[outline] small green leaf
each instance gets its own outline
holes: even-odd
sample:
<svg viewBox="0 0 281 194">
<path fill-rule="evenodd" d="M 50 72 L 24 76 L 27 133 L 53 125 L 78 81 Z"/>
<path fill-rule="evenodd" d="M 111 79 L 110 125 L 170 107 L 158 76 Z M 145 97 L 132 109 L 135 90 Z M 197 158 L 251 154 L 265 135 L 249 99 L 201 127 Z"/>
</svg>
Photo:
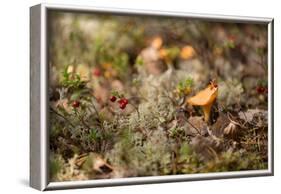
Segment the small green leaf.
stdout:
<svg viewBox="0 0 281 194">
<path fill-rule="evenodd" d="M 191 151 L 190 147 L 187 143 L 183 143 L 180 149 L 180 154 L 184 156 L 187 156 L 191 154 Z"/>
<path fill-rule="evenodd" d="M 144 61 L 143 60 L 139 55 L 136 59 L 136 63 L 135 61 L 136 65 L 140 65 L 140 66 L 144 64 Z"/>
</svg>

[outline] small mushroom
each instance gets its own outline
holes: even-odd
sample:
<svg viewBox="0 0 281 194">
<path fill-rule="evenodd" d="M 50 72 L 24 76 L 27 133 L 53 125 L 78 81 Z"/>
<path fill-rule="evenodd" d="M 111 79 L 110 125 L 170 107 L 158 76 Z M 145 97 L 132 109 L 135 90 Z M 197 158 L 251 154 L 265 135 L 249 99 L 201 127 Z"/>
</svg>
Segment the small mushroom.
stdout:
<svg viewBox="0 0 281 194">
<path fill-rule="evenodd" d="M 231 121 L 228 126 L 224 128 L 224 135 L 228 137 L 235 138 L 237 136 L 238 132 L 238 128 L 236 124 L 232 121 Z"/>
<path fill-rule="evenodd" d="M 189 45 L 186 46 L 182 48 L 180 53 L 180 57 L 185 60 L 193 58 L 196 54 L 196 53 L 193 47 Z"/>
<path fill-rule="evenodd" d="M 160 49 L 161 48 L 163 43 L 163 39 L 159 36 L 157 36 L 152 40 L 151 44 L 151 48 L 152 47 L 156 49 Z"/>
<path fill-rule="evenodd" d="M 199 92 L 194 96 L 188 99 L 187 102 L 189 104 L 195 106 L 201 106 L 204 114 L 204 118 L 206 122 L 208 122 L 210 117 L 211 108 L 216 99 L 218 95 L 218 85 L 216 84 L 212 81 L 208 86 L 208 87 Z"/>
</svg>

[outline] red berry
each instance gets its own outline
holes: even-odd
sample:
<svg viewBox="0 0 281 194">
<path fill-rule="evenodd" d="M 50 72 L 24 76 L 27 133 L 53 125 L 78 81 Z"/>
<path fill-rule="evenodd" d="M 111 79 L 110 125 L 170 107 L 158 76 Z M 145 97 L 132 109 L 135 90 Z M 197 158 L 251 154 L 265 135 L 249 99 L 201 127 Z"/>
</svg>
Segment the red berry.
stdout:
<svg viewBox="0 0 281 194">
<path fill-rule="evenodd" d="M 101 72 L 98 68 L 94 68 L 92 72 L 94 76 L 98 76 L 97 77 L 101 76 Z"/>
<path fill-rule="evenodd" d="M 117 98 L 115 96 L 111 96 L 110 99 L 111 102 L 115 102 Z"/>
<path fill-rule="evenodd" d="M 125 109 L 127 104 L 123 103 L 122 103 L 119 105 L 120 109 Z"/>
<path fill-rule="evenodd" d="M 128 103 L 128 99 L 124 98 L 123 101 L 127 106 Z"/>
<path fill-rule="evenodd" d="M 258 86 L 256 89 L 257 93 L 262 94 L 264 94 L 266 92 L 266 88 L 261 86 Z"/>
<path fill-rule="evenodd" d="M 126 104 L 127 106 L 128 102 L 128 99 L 124 98 L 120 98 L 122 99 L 118 100 L 118 103 L 121 104 Z"/>
<path fill-rule="evenodd" d="M 72 107 L 74 108 L 78 108 L 80 106 L 80 102 L 76 100 L 72 102 Z"/>
</svg>

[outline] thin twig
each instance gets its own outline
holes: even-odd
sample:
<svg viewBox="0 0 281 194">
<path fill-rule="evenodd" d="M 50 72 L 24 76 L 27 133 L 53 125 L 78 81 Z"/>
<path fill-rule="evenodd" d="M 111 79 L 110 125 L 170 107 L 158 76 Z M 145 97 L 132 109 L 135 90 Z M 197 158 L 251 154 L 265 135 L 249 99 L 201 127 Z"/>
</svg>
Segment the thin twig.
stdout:
<svg viewBox="0 0 281 194">
<path fill-rule="evenodd" d="M 104 126 L 103 125 L 102 120 L 98 111 L 96 108 L 95 104 L 91 101 L 90 103 L 91 103 L 94 110 L 97 116 L 98 122 L 99 122 L 102 129 L 104 130 Z M 93 95 L 93 97 L 97 102 L 97 100 Z"/>
<path fill-rule="evenodd" d="M 198 134 L 202 136 L 202 135 L 199 129 L 192 124 L 192 123 L 188 121 L 189 120 L 184 117 L 184 120 L 197 131 Z"/>
<path fill-rule="evenodd" d="M 164 97 L 169 99 L 172 103 L 174 105 L 178 104 L 169 96 L 167 95 L 162 95 L 159 97 Z"/>
<path fill-rule="evenodd" d="M 134 107 L 137 112 L 138 116 L 139 119 L 140 117 L 140 113 L 138 109 L 138 107 L 137 107 L 131 103 L 128 104 L 130 104 Z"/>
<path fill-rule="evenodd" d="M 83 118 L 81 114 L 78 114 L 80 113 L 76 110 L 74 110 L 75 115 L 77 116 L 82 125 L 90 131 L 91 128 L 85 123 Z"/>
<path fill-rule="evenodd" d="M 73 125 L 72 122 L 69 121 L 66 117 L 59 113 L 51 107 L 50 106 L 50 110 L 57 115 L 62 118 L 66 121 L 74 128 L 75 128 L 75 127 L 74 123 Z"/>
</svg>

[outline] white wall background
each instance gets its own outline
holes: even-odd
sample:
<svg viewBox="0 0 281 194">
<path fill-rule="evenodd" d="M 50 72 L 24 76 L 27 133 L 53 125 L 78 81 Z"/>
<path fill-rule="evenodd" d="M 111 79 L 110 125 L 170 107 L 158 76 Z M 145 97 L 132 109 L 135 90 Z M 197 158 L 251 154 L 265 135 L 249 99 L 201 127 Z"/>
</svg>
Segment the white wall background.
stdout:
<svg viewBox="0 0 281 194">
<path fill-rule="evenodd" d="M 128 193 L 142 194 L 151 192 L 156 193 L 194 193 L 198 194 L 203 193 L 226 193 L 230 194 L 247 193 L 264 194 L 276 190 L 275 193 L 280 192 L 281 176 L 281 158 L 280 154 L 281 144 L 281 131 L 279 119 L 281 104 L 280 100 L 281 94 L 278 83 L 281 83 L 280 53 L 281 49 L 280 43 L 281 29 L 281 16 L 280 7 L 277 0 L 250 1 L 240 0 L 224 1 L 226 0 L 195 0 L 191 1 L 185 0 L 173 0 L 169 1 L 159 0 L 98 0 L 94 1 L 88 0 L 51 0 L 47 1 L 33 0 L 26 1 L 20 0 L 8 0 L 1 2 L 0 33 L 0 49 L 1 47 L 0 61 L 0 127 L 0 193 L 36 193 L 34 189 L 28 187 L 29 167 L 29 7 L 42 2 L 53 3 L 110 7 L 176 11 L 233 15 L 271 17 L 275 17 L 275 81 L 275 156 L 275 177 L 270 177 L 250 178 L 177 183 L 131 186 L 114 187 L 90 189 L 83 189 L 78 191 L 84 193 L 115 193 L 130 194 Z M 64 190 L 57 193 L 76 193 L 77 190 Z"/>
</svg>

